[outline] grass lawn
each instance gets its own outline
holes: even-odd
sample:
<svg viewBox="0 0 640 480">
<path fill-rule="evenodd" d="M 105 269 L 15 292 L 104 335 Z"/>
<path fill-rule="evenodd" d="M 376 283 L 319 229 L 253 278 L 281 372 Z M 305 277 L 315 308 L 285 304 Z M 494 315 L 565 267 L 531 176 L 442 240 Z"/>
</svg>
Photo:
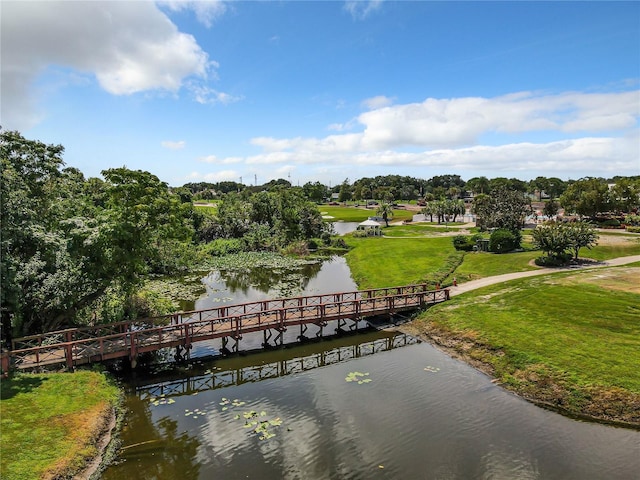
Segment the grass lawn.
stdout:
<svg viewBox="0 0 640 480">
<path fill-rule="evenodd" d="M 372 288 L 404 285 L 423 282 L 429 274 L 441 269 L 446 264 L 449 257 L 456 254 L 450 238 L 446 237 L 436 238 L 420 238 L 400 239 L 375 237 L 361 238 L 355 238 L 346 236 L 345 241 L 354 248 L 346 256 L 353 277 L 360 288 Z"/>
<path fill-rule="evenodd" d="M 450 223 L 445 227 L 443 224 L 440 228 L 436 223 L 431 224 L 425 223 L 415 223 L 417 224 L 401 225 L 393 225 L 383 230 L 383 234 L 386 236 L 401 237 L 422 237 L 426 235 L 431 235 L 440 233 L 455 232 L 459 232 L 461 228 L 462 223 Z"/>
<path fill-rule="evenodd" d="M 87 460 L 97 454 L 94 442 L 103 427 L 106 416 L 117 401 L 119 394 L 118 388 L 108 382 L 103 374 L 87 371 L 79 371 L 75 373 L 33 374 L 21 374 L 9 379 L 3 379 L 0 386 L 1 433 L 0 448 L 1 479 L 6 480 L 21 480 L 70 476 L 81 468 Z"/>
<path fill-rule="evenodd" d="M 319 205 L 318 208 L 322 216 L 331 217 L 326 220 L 331 221 L 336 221 L 359 222 L 365 221 L 369 216 L 376 216 L 376 208 L 360 208 L 352 206 Z M 391 221 L 403 220 L 412 218 L 415 212 L 401 209 L 393 210 L 393 218 L 389 220 Z"/>
<path fill-rule="evenodd" d="M 454 332 L 456 337 L 470 339 L 486 348 L 484 352 L 476 353 L 477 358 L 495 367 L 495 376 L 507 385 L 524 392 L 534 383 L 538 389 L 542 379 L 549 377 L 563 384 L 570 393 L 562 400 L 563 406 L 580 411 L 601 392 L 609 396 L 619 388 L 633 394 L 636 402 L 640 402 L 640 370 L 638 366 L 640 358 L 640 286 L 632 280 L 640 277 L 640 268 L 619 267 L 557 274 L 515 281 L 488 287 L 453 298 L 450 302 L 433 307 L 414 322 L 419 330 L 429 322 L 446 331 Z M 635 411 L 636 421 L 640 421 L 640 404 L 626 405 Z"/>
</svg>

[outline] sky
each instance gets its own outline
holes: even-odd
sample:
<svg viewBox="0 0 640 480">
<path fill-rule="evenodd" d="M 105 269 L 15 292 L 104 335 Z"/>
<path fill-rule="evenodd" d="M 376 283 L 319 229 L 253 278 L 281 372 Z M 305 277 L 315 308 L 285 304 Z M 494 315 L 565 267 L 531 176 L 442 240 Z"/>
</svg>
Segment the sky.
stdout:
<svg viewBox="0 0 640 480">
<path fill-rule="evenodd" d="M 529 179 L 541 176 L 577 179 L 588 176 L 640 175 L 640 2 L 338 1 L 224 1 L 76 0 L 59 1 L 1 0 L 0 7 L 1 74 L 0 123 L 5 130 L 18 130 L 27 138 L 64 146 L 66 166 L 79 168 L 87 177 L 98 176 L 103 169 L 122 167 L 149 171 L 174 187 L 190 182 L 237 181 L 251 186 L 282 178 L 297 186 L 316 181 L 329 185 L 380 175 L 406 175 L 427 180 L 435 175 L 456 174 L 466 180 L 478 176 Z"/>
</svg>

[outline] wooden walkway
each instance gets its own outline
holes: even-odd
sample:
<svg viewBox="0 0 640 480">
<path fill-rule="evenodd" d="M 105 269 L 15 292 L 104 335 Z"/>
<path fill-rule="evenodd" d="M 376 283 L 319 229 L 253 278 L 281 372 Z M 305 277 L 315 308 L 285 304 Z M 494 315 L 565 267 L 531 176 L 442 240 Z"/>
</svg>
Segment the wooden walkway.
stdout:
<svg viewBox="0 0 640 480">
<path fill-rule="evenodd" d="M 264 347 L 268 346 L 273 337 L 274 344 L 282 344 L 283 334 L 288 327 L 300 325 L 302 337 L 308 325 L 317 325 L 321 330 L 330 321 L 343 321 L 350 320 L 356 323 L 368 317 L 393 314 L 423 308 L 449 299 L 449 290 L 427 290 L 426 284 L 270 300 L 233 305 L 227 305 L 211 309 L 178 313 L 170 315 L 133 321 L 64 330 L 15 339 L 10 351 L 2 353 L 2 369 L 4 373 L 11 369 L 34 369 L 62 364 L 70 369 L 78 365 L 127 357 L 135 368 L 139 353 L 156 351 L 162 348 L 177 347 L 188 351 L 193 343 L 220 338 L 225 350 L 229 340 L 233 341 L 233 350 L 245 333 L 264 331 Z"/>
</svg>

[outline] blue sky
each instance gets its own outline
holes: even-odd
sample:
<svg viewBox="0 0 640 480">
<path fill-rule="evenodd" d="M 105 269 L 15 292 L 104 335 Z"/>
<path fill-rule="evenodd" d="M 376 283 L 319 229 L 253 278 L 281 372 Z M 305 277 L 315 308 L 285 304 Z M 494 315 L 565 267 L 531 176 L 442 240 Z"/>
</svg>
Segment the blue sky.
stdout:
<svg viewBox="0 0 640 480">
<path fill-rule="evenodd" d="M 427 179 L 442 174 L 530 179 L 540 175 L 567 178 L 640 174 L 640 2 L 467 2 L 359 1 L 355 2 L 83 1 L 1 1 L 2 66 L 1 119 L 3 129 L 18 130 L 27 137 L 66 146 L 65 163 L 80 169 L 88 176 L 99 176 L 103 169 L 123 166 L 150 171 L 175 187 L 191 181 L 242 181 L 247 185 L 287 177 L 294 185 L 314 181 L 335 185 L 345 180 L 393 173 Z"/>
</svg>

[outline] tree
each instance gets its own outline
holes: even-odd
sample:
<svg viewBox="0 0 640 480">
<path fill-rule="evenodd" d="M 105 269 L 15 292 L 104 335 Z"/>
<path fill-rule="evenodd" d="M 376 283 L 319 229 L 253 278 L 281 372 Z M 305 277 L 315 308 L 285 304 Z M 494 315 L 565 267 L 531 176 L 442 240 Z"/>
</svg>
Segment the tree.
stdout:
<svg viewBox="0 0 640 480">
<path fill-rule="evenodd" d="M 549 218 L 553 217 L 557 215 L 559 210 L 559 203 L 552 199 L 545 203 L 543 210 L 543 215 L 544 215 Z"/>
<path fill-rule="evenodd" d="M 598 213 L 605 212 L 609 209 L 609 190 L 607 184 L 602 180 L 594 178 L 585 178 L 572 183 L 560 197 L 560 202 L 566 212 L 573 212 L 579 215 L 595 218 Z"/>
<path fill-rule="evenodd" d="M 475 194 L 485 194 L 489 193 L 489 181 L 486 177 L 482 176 L 480 177 L 474 177 L 467 181 L 465 185 L 466 189 L 471 191 Z"/>
<path fill-rule="evenodd" d="M 628 178 L 620 178 L 610 190 L 610 204 L 612 209 L 618 213 L 628 213 L 638 209 L 640 206 L 640 181 L 633 181 Z"/>
<path fill-rule="evenodd" d="M 578 260 L 579 252 L 581 248 L 590 248 L 597 245 L 598 236 L 593 226 L 586 222 L 573 222 L 571 223 L 551 223 L 540 226 L 533 230 L 532 234 L 534 246 L 540 249 L 555 261 L 553 263 L 560 264 L 565 262 L 565 252 L 572 251 L 574 260 Z M 571 259 L 571 255 L 567 255 L 567 259 Z"/>
<path fill-rule="evenodd" d="M 387 227 L 389 226 L 389 219 L 394 217 L 393 216 L 393 208 L 390 203 L 382 203 L 378 208 L 376 212 L 379 215 L 383 218 L 385 222 Z"/>
<path fill-rule="evenodd" d="M 586 248 L 590 249 L 597 244 L 598 235 L 592 225 L 586 222 L 575 222 L 566 224 L 565 225 L 566 230 L 571 243 L 570 248 L 573 252 L 575 260 L 578 260 L 580 248 Z"/>
<path fill-rule="evenodd" d="M 480 226 L 483 228 L 496 228 L 510 230 L 520 242 L 521 236 L 520 231 L 524 225 L 524 220 L 532 211 L 530 202 L 522 192 L 510 190 L 503 187 L 498 187 L 490 196 L 484 195 L 480 195 L 474 198 L 473 209 L 479 219 Z"/>
<path fill-rule="evenodd" d="M 550 257 L 554 259 L 554 263 L 563 263 L 563 255 L 571 246 L 571 242 L 563 225 L 559 223 L 550 223 L 548 224 L 539 226 L 532 231 L 533 244 L 537 248 L 541 250 Z"/>
<path fill-rule="evenodd" d="M 314 202 L 319 203 L 324 201 L 328 194 L 328 190 L 326 186 L 321 183 L 316 181 L 317 182 L 308 182 L 302 186 L 303 191 L 307 199 Z"/>
<path fill-rule="evenodd" d="M 341 185 L 339 190 L 339 194 L 338 201 L 341 202 L 345 202 L 351 199 L 351 190 L 348 179 L 345 179 Z"/>
<path fill-rule="evenodd" d="M 150 269 L 163 263 L 167 246 L 175 239 L 190 241 L 193 232 L 189 224 L 192 205 L 181 203 L 179 196 L 172 194 L 167 185 L 145 172 L 135 172 L 122 168 L 103 172 L 106 181 L 86 180 L 76 168 L 63 168 L 63 147 L 25 139 L 17 132 L 3 132 L 0 137 L 2 212 L 2 322 L 5 336 L 10 330 L 15 334 L 22 335 L 74 325 L 81 321 L 80 312 L 103 300 L 108 293 L 124 298 Z"/>
</svg>

